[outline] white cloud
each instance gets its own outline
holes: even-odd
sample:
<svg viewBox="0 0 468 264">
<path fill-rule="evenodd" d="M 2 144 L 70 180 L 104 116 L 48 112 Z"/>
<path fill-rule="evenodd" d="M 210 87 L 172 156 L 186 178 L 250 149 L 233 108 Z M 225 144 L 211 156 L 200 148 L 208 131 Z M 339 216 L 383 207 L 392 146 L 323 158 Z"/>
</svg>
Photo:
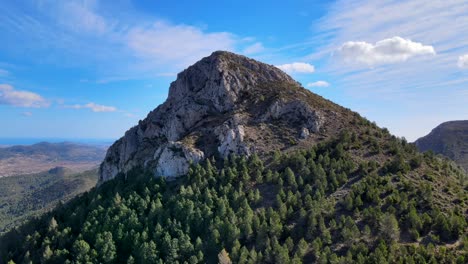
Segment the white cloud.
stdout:
<svg viewBox="0 0 468 264">
<path fill-rule="evenodd" d="M 265 49 L 262 43 L 261 42 L 257 42 L 245 48 L 242 53 L 243 53 L 247 55 L 253 54 L 261 52 Z"/>
<path fill-rule="evenodd" d="M 315 81 L 317 82 L 308 83 L 306 86 L 310 88 L 311 87 L 328 87 L 331 85 L 328 82 L 324 81 Z"/>
<path fill-rule="evenodd" d="M 308 63 L 300 62 L 294 62 L 294 63 L 279 65 L 275 66 L 278 68 L 288 73 L 313 73 L 315 70 L 314 66 Z"/>
<path fill-rule="evenodd" d="M 23 112 L 22 115 L 26 117 L 29 117 L 33 115 L 32 112 Z"/>
<path fill-rule="evenodd" d="M 0 104 L 9 105 L 20 107 L 31 107 L 36 108 L 43 107 L 47 107 L 50 105 L 43 97 L 38 94 L 32 92 L 26 91 L 16 90 L 13 86 L 6 84 L 0 84 Z"/>
<path fill-rule="evenodd" d="M 468 54 L 463 54 L 465 55 L 459 56 L 457 64 L 459 68 L 465 69 L 463 68 L 468 68 Z"/>
<path fill-rule="evenodd" d="M 79 109 L 89 109 L 94 112 L 113 112 L 117 111 L 117 108 L 112 106 L 108 106 L 96 104 L 92 102 L 83 105 L 77 104 L 70 106 L 68 106 L 68 108 Z"/>
<path fill-rule="evenodd" d="M 338 50 L 339 55 L 347 62 L 357 63 L 361 63 L 369 65 L 403 62 L 413 57 L 427 55 L 435 55 L 435 51 L 433 47 L 396 36 L 394 37 L 378 41 L 374 44 L 360 41 L 349 41 L 343 44 Z"/>
</svg>

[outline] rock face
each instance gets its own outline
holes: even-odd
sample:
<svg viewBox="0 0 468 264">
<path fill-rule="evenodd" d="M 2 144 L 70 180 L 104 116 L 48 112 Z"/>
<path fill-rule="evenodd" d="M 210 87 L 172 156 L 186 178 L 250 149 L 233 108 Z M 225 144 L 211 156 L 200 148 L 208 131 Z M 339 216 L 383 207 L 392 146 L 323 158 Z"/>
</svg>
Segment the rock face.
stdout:
<svg viewBox="0 0 468 264">
<path fill-rule="evenodd" d="M 248 145 L 244 142 L 245 132 L 244 126 L 240 124 L 240 118 L 235 115 L 233 118 L 225 122 L 220 126 L 216 127 L 214 133 L 218 138 L 219 145 L 218 145 L 217 149 L 221 156 L 225 157 L 232 153 L 243 155 L 250 155 L 250 151 Z"/>
<path fill-rule="evenodd" d="M 452 121 L 443 123 L 436 127 L 427 135 L 415 141 L 417 148 L 421 151 L 427 151 L 431 150 L 437 154 L 441 154 L 453 160 L 461 166 L 468 172 L 468 120 Z"/>
<path fill-rule="evenodd" d="M 313 139 L 312 134 L 319 135 L 327 121 L 327 117 L 338 118 L 341 108 L 306 90 L 289 76 L 277 68 L 233 53 L 218 51 L 203 59 L 178 74 L 177 79 L 170 85 L 168 98 L 136 126 L 127 131 L 124 136 L 110 147 L 100 169 L 100 183 L 113 178 L 119 173 L 125 173 L 138 166 L 152 171 L 156 176 L 177 177 L 186 173 L 191 162 L 195 163 L 214 155 L 225 157 L 231 154 L 249 155 L 253 153 L 268 153 L 275 149 L 284 149 L 293 141 L 308 140 Z"/>
</svg>

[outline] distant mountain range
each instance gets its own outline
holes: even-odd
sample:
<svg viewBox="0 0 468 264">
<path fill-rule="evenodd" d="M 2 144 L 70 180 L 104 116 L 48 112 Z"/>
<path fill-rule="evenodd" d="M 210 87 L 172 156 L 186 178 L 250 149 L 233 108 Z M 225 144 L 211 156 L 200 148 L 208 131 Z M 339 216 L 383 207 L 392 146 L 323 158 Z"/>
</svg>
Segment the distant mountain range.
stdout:
<svg viewBox="0 0 468 264">
<path fill-rule="evenodd" d="M 101 146 L 107 146 L 113 143 L 116 139 L 96 138 L 51 138 L 53 137 L 45 138 L 41 138 L 23 137 L 19 138 L 5 137 L 0 137 L 0 147 L 7 147 L 19 145 L 31 145 L 36 144 L 41 142 L 58 143 L 68 142 L 72 143 L 81 144 Z"/>
<path fill-rule="evenodd" d="M 468 120 L 463 120 L 461 121 L 450 121 L 441 124 L 435 128 L 427 135 L 415 141 L 416 145 L 420 151 L 427 151 L 431 150 L 437 154 L 441 154 L 453 160 L 465 169 L 465 171 L 468 171 Z"/>
<path fill-rule="evenodd" d="M 104 157 L 107 147 L 102 145 L 94 145 L 80 144 L 67 142 L 57 143 L 43 142 L 31 145 L 22 145 L 0 148 L 0 177 L 19 175 L 42 172 L 58 166 L 65 167 L 75 172 L 79 172 L 97 167 Z"/>
</svg>

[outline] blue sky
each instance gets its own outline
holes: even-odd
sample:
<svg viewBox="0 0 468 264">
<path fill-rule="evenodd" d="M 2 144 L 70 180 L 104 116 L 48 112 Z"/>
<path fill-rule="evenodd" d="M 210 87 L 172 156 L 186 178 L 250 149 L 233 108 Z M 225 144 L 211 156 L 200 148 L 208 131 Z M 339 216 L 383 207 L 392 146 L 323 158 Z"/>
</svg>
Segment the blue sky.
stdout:
<svg viewBox="0 0 468 264">
<path fill-rule="evenodd" d="M 147 113 L 165 100 L 170 82 L 175 79 L 178 72 L 215 50 L 227 50 L 246 55 L 281 68 L 289 73 L 310 90 L 357 112 L 397 135 L 412 140 L 424 135 L 442 121 L 468 119 L 468 6 L 463 0 L 427 1 L 420 0 L 404 1 L 383 0 L 339 1 L 151 1 L 124 0 L 120 1 L 78 0 L 62 1 L 31 0 L 27 1 L 1 1 L 0 8 L 0 118 L 2 125 L 0 137 L 118 138 L 129 128 L 145 117 Z"/>
</svg>

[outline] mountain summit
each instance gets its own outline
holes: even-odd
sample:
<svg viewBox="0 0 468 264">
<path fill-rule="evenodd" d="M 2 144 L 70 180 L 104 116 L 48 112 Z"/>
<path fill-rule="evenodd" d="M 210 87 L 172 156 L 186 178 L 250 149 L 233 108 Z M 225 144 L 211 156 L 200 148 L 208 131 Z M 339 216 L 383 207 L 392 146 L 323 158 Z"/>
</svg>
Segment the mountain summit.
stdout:
<svg viewBox="0 0 468 264">
<path fill-rule="evenodd" d="M 177 80 L 170 85 L 168 99 L 154 110 L 136 126 L 127 131 L 124 136 L 113 144 L 100 168 L 100 183 L 113 178 L 120 172 L 126 172 L 136 167 L 142 167 L 151 171 L 158 176 L 174 177 L 186 174 L 191 162 L 196 163 L 202 159 L 216 155 L 223 157 L 233 154 L 248 155 L 255 153 L 260 155 L 276 150 L 283 150 L 312 142 L 318 138 L 328 137 L 337 133 L 337 126 L 343 126 L 347 121 L 346 116 L 354 114 L 320 97 L 303 88 L 287 74 L 277 68 L 234 53 L 217 51 L 199 61 L 177 75 Z"/>
</svg>

